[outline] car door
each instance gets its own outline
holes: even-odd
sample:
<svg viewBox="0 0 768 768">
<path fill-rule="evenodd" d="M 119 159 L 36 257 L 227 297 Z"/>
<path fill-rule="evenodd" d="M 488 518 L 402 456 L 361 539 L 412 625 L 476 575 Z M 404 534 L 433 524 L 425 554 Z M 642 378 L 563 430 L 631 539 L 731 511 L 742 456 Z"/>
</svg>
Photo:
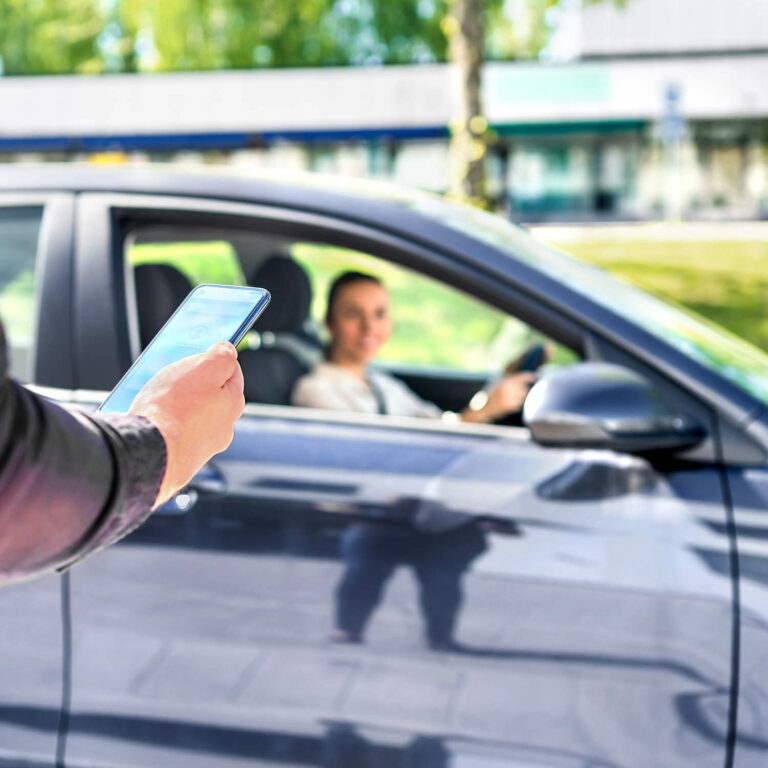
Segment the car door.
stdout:
<svg viewBox="0 0 768 768">
<path fill-rule="evenodd" d="M 768 464 L 763 466 L 733 467 L 728 470 L 728 485 L 733 512 L 733 521 L 738 537 L 739 605 L 738 623 L 740 647 L 738 701 L 738 717 L 735 730 L 735 749 L 734 766 L 741 768 L 756 768 L 768 762 L 768 659 L 766 651 L 768 636 L 768 551 L 766 547 L 766 509 L 768 505 Z M 712 567 L 724 570 L 729 567 L 720 554 L 704 551 Z M 768 426 L 768 420 L 763 412 L 750 426 L 753 431 L 764 434 Z"/>
<path fill-rule="evenodd" d="M 720 766 L 725 762 L 732 667 L 732 581 L 730 571 L 711 567 L 699 550 L 731 551 L 721 477 L 707 462 L 665 466 L 616 452 L 541 447 L 525 430 L 249 404 L 230 448 L 212 462 L 193 490 L 169 504 L 123 542 L 83 563 L 72 573 L 73 683 L 66 752 L 67 766 L 243 765 L 392 766 Z M 121 263 L 119 223 L 148 217 L 163 221 L 192 210 L 198 220 L 221 215 L 232 226 L 311 233 L 327 242 L 360 247 L 505 304 L 505 287 L 412 244 L 287 210 L 160 198 L 149 200 L 93 196 L 83 200 L 78 214 L 84 239 L 76 248 L 78 306 L 99 306 L 94 290 L 112 298 L 80 326 L 82 351 L 95 333 L 108 346 L 95 367 L 79 355 L 79 373 L 91 388 L 109 387 L 119 373 L 120 346 L 130 347 L 129 324 Z M 708 426 L 710 413 L 684 393 L 674 393 Z M 339 636 L 339 625 L 358 628 L 358 637 Z M 550 311 L 550 330 L 561 321 Z"/>
<path fill-rule="evenodd" d="M 0 312 L 7 335 L 10 354 L 10 375 L 26 384 L 45 383 L 62 387 L 72 386 L 65 366 L 55 376 L 47 358 L 58 356 L 55 326 L 50 323 L 51 318 L 65 316 L 69 309 L 68 277 L 71 236 L 72 201 L 68 195 L 15 194 L 3 191 L 0 195 Z M 53 574 L 28 582 L 6 585 L 0 591 L 0 765 L 54 766 L 57 756 L 64 680 L 62 660 L 64 652 L 62 624 L 61 577 Z M 65 351 L 67 341 L 59 339 Z"/>
</svg>

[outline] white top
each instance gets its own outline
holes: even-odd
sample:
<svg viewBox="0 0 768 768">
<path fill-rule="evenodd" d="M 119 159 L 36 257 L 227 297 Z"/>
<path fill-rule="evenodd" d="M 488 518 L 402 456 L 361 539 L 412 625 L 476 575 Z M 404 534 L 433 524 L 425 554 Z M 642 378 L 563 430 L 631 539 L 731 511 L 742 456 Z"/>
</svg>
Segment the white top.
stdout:
<svg viewBox="0 0 768 768">
<path fill-rule="evenodd" d="M 312 372 L 299 379 L 293 391 L 292 403 L 297 406 L 379 414 L 379 404 L 371 386 L 350 371 L 336 364 L 326 361 L 317 364 Z M 443 413 L 436 405 L 420 398 L 401 381 L 383 372 L 369 369 L 368 378 L 381 394 L 387 415 L 441 418 Z"/>
</svg>

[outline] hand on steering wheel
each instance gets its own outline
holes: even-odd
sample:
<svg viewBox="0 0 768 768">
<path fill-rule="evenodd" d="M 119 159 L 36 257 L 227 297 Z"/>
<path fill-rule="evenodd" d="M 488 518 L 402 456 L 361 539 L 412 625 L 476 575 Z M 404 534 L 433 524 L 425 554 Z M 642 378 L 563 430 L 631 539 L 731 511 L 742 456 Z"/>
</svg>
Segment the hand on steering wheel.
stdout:
<svg viewBox="0 0 768 768">
<path fill-rule="evenodd" d="M 472 420 L 513 425 L 521 425 L 520 413 L 527 394 L 537 377 L 536 369 L 551 359 L 553 352 L 551 344 L 538 342 L 530 344 L 522 354 L 507 365 L 501 379 L 490 379 L 481 391 L 477 393 L 470 403 L 470 407 L 476 416 Z"/>
<path fill-rule="evenodd" d="M 485 407 L 490 421 L 495 421 L 513 413 L 517 413 L 522 410 L 523 404 L 531 387 L 536 380 L 537 373 L 530 371 L 507 374 L 490 389 Z"/>
</svg>

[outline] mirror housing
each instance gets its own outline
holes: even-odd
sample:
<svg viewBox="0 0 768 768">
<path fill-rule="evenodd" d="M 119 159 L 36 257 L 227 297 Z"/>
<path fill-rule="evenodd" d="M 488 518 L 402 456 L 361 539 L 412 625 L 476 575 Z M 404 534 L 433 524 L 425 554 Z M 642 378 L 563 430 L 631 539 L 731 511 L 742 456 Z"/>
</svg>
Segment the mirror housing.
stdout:
<svg viewBox="0 0 768 768">
<path fill-rule="evenodd" d="M 525 402 L 522 417 L 536 442 L 548 446 L 605 449 L 630 453 L 676 452 L 694 447 L 706 437 L 706 431 L 692 417 L 672 412 L 646 379 L 632 370 L 613 364 L 593 362 L 585 362 L 555 370 L 543 376 L 532 388 Z"/>
</svg>

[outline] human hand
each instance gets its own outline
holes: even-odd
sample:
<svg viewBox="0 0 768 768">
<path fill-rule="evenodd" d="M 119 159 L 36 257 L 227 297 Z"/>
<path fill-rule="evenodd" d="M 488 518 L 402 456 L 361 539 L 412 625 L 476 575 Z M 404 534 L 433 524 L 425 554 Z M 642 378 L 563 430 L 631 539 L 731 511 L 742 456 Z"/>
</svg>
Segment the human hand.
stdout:
<svg viewBox="0 0 768 768">
<path fill-rule="evenodd" d="M 515 413 L 521 410 L 525 399 L 531 386 L 536 381 L 536 374 L 532 372 L 523 372 L 504 376 L 488 394 L 482 407 L 465 409 L 461 414 L 462 419 L 466 421 L 485 423 L 495 421 L 511 413 Z"/>
<path fill-rule="evenodd" d="M 147 418 L 162 434 L 167 448 L 167 463 L 165 475 L 154 506 L 161 505 L 187 484 L 198 470 L 214 455 L 226 449 L 232 440 L 235 423 L 244 410 L 243 377 L 234 346 L 227 342 L 218 342 L 206 352 L 189 357 L 167 366 L 160 371 L 143 387 L 134 400 L 129 413 Z"/>
<path fill-rule="evenodd" d="M 510 413 L 515 413 L 520 411 L 531 387 L 537 378 L 535 372 L 523 372 L 504 376 L 489 394 L 487 402 L 482 410 L 484 411 L 488 421 L 493 421 Z"/>
</svg>

